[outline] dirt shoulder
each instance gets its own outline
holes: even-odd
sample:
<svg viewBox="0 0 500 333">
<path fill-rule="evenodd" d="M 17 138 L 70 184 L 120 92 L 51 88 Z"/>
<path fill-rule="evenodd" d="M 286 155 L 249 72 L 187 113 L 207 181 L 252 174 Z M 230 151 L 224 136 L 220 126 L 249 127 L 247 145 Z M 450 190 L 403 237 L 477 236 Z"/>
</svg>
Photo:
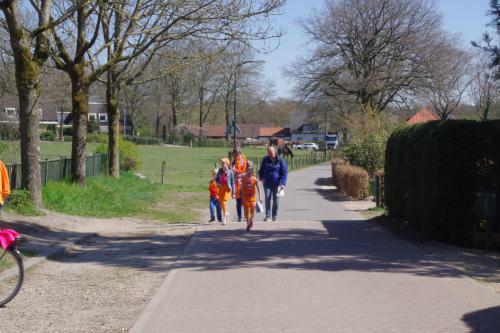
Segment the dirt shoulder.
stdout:
<svg viewBox="0 0 500 333">
<path fill-rule="evenodd" d="M 370 223 L 376 223 L 398 236 L 414 243 L 427 253 L 429 260 L 444 264 L 454 268 L 459 271 L 465 276 L 471 278 L 500 294 L 500 251 L 461 247 L 439 242 L 432 241 L 415 232 L 395 219 L 383 216 L 381 212 L 371 211 L 361 213 L 367 218 Z"/>
<path fill-rule="evenodd" d="M 197 225 L 178 225 L 132 219 L 90 219 L 50 213 L 42 217 L 27 218 L 10 215 L 1 215 L 2 227 L 13 227 L 31 238 L 24 248 L 42 251 L 62 241 L 75 240 L 92 233 L 62 253 L 28 269 L 23 287 L 20 293 L 7 307 L 0 309 L 0 322 L 2 322 L 2 332 L 119 332 L 128 331 L 167 275 L 172 265 L 183 251 Z"/>
</svg>

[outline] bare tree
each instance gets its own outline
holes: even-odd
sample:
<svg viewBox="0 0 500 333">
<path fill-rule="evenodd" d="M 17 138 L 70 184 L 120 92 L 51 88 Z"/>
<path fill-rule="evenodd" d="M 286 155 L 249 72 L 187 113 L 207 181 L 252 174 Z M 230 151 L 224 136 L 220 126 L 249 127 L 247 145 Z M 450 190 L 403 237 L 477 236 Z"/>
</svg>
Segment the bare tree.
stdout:
<svg viewBox="0 0 500 333">
<path fill-rule="evenodd" d="M 0 0 L 0 10 L 3 15 L 0 19 L 0 23 L 9 34 L 10 46 L 15 64 L 15 73 L 19 102 L 19 109 L 21 144 L 22 186 L 30 192 L 32 200 L 37 207 L 42 207 L 40 165 L 38 112 L 37 103 L 39 96 L 41 72 L 42 68 L 49 58 L 50 48 L 50 30 L 66 21 L 85 1 L 74 1 L 56 15 L 52 0 L 31 1 L 11 0 Z"/>
<path fill-rule="evenodd" d="M 326 0 L 323 8 L 301 24 L 314 46 L 312 54 L 299 60 L 288 70 L 288 74 L 295 78 L 298 82 L 297 90 L 303 98 L 330 97 L 353 103 L 363 113 L 371 112 L 379 113 L 392 103 L 401 103 L 417 87 L 428 72 L 428 66 L 437 56 L 434 46 L 438 45 L 447 40 L 447 36 L 441 31 L 441 21 L 432 1 L 424 0 Z"/>
<path fill-rule="evenodd" d="M 485 121 L 491 119 L 492 114 L 499 110 L 500 96 L 500 87 L 498 81 L 495 80 L 495 75 L 494 70 L 491 65 L 491 62 L 484 52 L 478 51 L 476 55 L 471 76 L 470 95 L 473 102 L 478 117 L 481 121 Z"/>
<path fill-rule="evenodd" d="M 441 119 L 448 119 L 460 104 L 467 93 L 471 81 L 470 76 L 470 55 L 466 52 L 451 45 L 441 48 L 443 56 L 429 65 L 428 77 L 423 83 L 424 98 L 430 100 L 435 111 Z"/>
</svg>

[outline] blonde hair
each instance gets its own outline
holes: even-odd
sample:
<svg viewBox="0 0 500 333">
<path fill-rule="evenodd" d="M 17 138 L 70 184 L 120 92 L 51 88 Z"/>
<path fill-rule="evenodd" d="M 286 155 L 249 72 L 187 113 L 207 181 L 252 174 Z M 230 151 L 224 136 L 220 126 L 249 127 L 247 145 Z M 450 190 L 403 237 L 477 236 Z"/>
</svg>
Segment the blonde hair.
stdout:
<svg viewBox="0 0 500 333">
<path fill-rule="evenodd" d="M 253 177 L 254 173 L 254 163 L 251 161 L 247 161 L 247 173 L 250 173 Z"/>
</svg>

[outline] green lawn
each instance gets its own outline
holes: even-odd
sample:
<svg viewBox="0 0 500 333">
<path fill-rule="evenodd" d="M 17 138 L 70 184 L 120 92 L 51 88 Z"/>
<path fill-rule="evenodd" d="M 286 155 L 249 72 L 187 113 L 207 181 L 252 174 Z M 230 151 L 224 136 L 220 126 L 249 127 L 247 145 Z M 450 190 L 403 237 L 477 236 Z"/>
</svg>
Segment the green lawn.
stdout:
<svg viewBox="0 0 500 333">
<path fill-rule="evenodd" d="M 111 217 L 131 216 L 154 219 L 171 222 L 187 222 L 200 219 L 207 205 L 208 197 L 208 183 L 212 169 L 217 162 L 220 166 L 220 159 L 227 156 L 229 148 L 193 148 L 138 145 L 141 164 L 137 172 L 144 174 L 147 179 L 143 181 L 129 173 L 122 174 L 119 180 L 105 177 L 89 178 L 85 190 L 67 182 L 52 183 L 45 187 L 43 193 L 45 206 L 50 210 L 82 216 Z M 71 155 L 71 143 L 43 142 L 41 146 L 42 158 L 52 159 Z M 242 150 L 249 160 L 256 162 L 266 155 L 266 150 L 262 148 L 250 148 Z M 162 161 L 166 161 L 166 185 L 160 185 Z M 87 144 L 87 152 L 91 153 L 96 149 L 97 144 Z M 306 152 L 295 152 L 300 155 Z"/>
</svg>

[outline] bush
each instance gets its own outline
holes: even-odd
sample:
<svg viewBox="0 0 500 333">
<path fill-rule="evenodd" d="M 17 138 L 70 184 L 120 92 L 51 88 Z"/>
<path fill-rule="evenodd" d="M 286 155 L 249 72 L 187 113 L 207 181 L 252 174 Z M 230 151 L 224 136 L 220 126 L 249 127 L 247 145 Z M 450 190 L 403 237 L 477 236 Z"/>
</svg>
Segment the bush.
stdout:
<svg viewBox="0 0 500 333">
<path fill-rule="evenodd" d="M 137 169 L 140 165 L 139 156 L 139 152 L 137 146 L 133 142 L 127 141 L 121 139 L 119 140 L 120 154 L 120 169 L 129 171 Z M 103 142 L 95 149 L 94 154 L 108 154 L 108 143 L 107 136 L 105 136 L 105 142 Z"/>
<path fill-rule="evenodd" d="M 7 200 L 6 205 L 5 204 L 6 209 L 10 210 L 22 215 L 37 216 L 41 213 L 36 209 L 31 200 L 31 195 L 28 190 L 20 189 L 16 189 L 18 190 L 13 190 Z"/>
<path fill-rule="evenodd" d="M 350 143 L 344 147 L 343 152 L 346 159 L 353 165 L 361 167 L 369 172 L 373 176 L 377 170 L 383 169 L 384 164 L 385 154 L 385 150 L 387 139 L 387 135 L 385 131 L 377 133 L 372 133 L 362 136 L 361 138 L 355 139 Z"/>
<path fill-rule="evenodd" d="M 337 186 L 338 190 L 348 196 L 358 200 L 366 198 L 369 193 L 369 176 L 367 171 L 359 167 L 350 165 L 346 161 L 339 159 L 335 159 L 332 163 L 334 185 Z"/>
<path fill-rule="evenodd" d="M 15 163 L 19 162 L 20 158 L 20 146 L 18 142 L 12 141 L 0 141 L 0 160 L 1 160 L 5 163 Z"/>
<path fill-rule="evenodd" d="M 331 163 L 332 165 L 332 180 L 333 184 L 336 184 L 337 180 L 336 175 L 336 167 L 342 165 L 347 165 L 350 163 L 346 160 L 341 158 L 334 158 Z"/>
<path fill-rule="evenodd" d="M 95 133 L 99 132 L 100 128 L 99 124 L 96 120 L 92 119 L 93 120 L 89 120 L 87 124 L 87 132 L 90 133 Z"/>
<path fill-rule="evenodd" d="M 43 141 L 54 141 L 55 139 L 55 134 L 53 132 L 49 131 L 46 131 L 40 134 L 40 140 Z"/>
<path fill-rule="evenodd" d="M 97 143 L 101 144 L 109 142 L 108 141 L 108 134 L 100 133 L 89 133 L 87 136 L 87 143 Z"/>
<path fill-rule="evenodd" d="M 472 239 L 472 233 L 479 219 L 474 212 L 474 206 L 477 190 L 496 191 L 499 198 L 500 173 L 500 121 L 479 122 L 464 120 L 454 120 L 428 123 L 399 129 L 392 134 L 387 145 L 385 167 L 385 200 L 390 215 L 404 218 L 411 226 L 431 237 L 456 243 L 469 243 Z"/>
</svg>

